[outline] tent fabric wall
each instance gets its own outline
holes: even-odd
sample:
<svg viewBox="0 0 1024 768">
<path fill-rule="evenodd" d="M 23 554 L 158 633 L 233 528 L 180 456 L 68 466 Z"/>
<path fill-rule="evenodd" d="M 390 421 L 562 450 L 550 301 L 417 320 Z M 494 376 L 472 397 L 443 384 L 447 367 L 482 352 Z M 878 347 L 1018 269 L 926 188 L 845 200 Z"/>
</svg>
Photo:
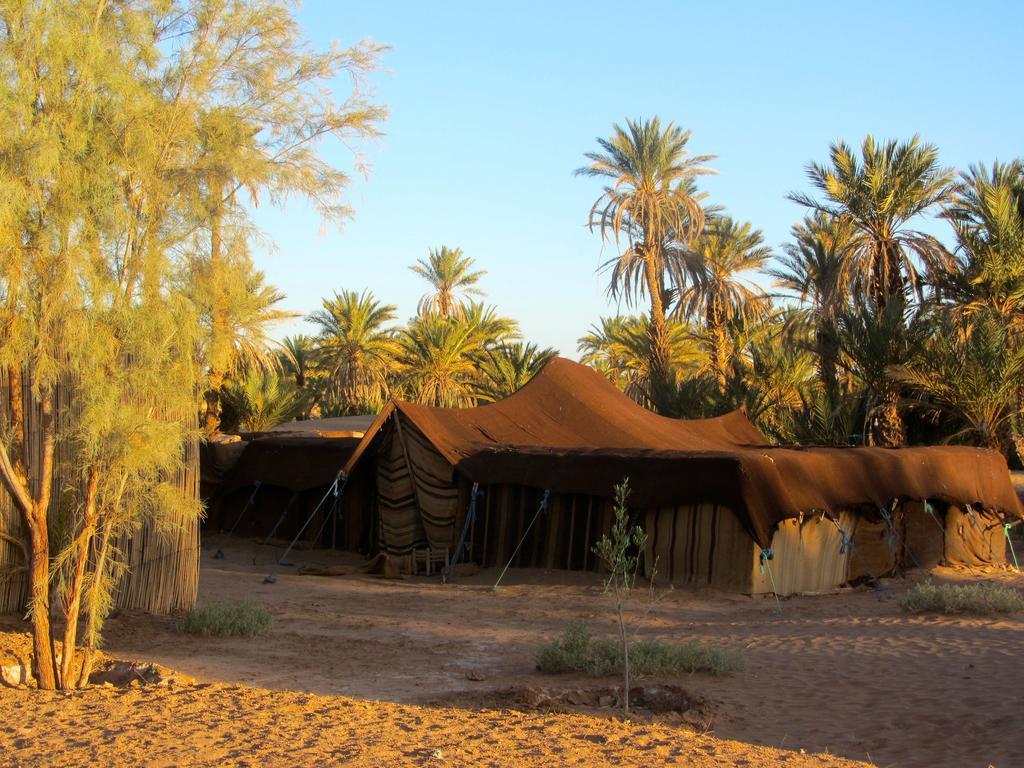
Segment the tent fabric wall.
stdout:
<svg viewBox="0 0 1024 768">
<path fill-rule="evenodd" d="M 926 509 L 925 502 L 911 501 L 902 505 L 903 540 L 906 560 L 917 567 L 926 569 L 934 567 L 942 563 L 945 557 L 945 513 L 929 503 Z"/>
<path fill-rule="evenodd" d="M 751 588 L 751 560 L 756 546 L 739 519 L 729 507 L 715 503 L 654 508 L 645 513 L 645 529 L 647 533 L 647 545 L 645 553 L 646 577 L 650 577 L 655 570 L 657 579 L 673 584 L 689 584 L 710 585 L 732 591 L 749 592 Z"/>
<path fill-rule="evenodd" d="M 966 508 L 950 505 L 946 513 L 945 559 L 949 564 L 973 567 L 984 565 L 1001 565 L 1006 563 L 1006 544 L 1001 520 L 997 517 Z"/>
<path fill-rule="evenodd" d="M 842 550 L 842 537 L 837 527 L 830 519 L 819 516 L 810 516 L 803 519 L 792 519 L 781 522 L 772 539 L 772 559 L 762 566 L 760 559 L 760 548 L 756 547 L 749 569 L 751 588 L 745 591 L 754 594 L 765 594 L 774 591 L 781 595 L 822 593 L 832 591 L 848 580 L 847 571 L 851 553 Z M 854 524 L 854 516 L 847 512 L 838 514 L 838 524 L 845 530 L 851 530 Z"/>
<path fill-rule="evenodd" d="M 392 555 L 408 555 L 415 548 L 425 546 L 427 541 L 419 512 L 411 471 L 401 441 L 393 430 L 389 430 L 384 439 L 377 461 L 377 475 L 379 530 L 379 540 L 382 551 Z"/>
<path fill-rule="evenodd" d="M 453 469 L 416 428 L 410 425 L 402 425 L 396 420 L 395 438 L 403 443 L 409 462 L 412 475 L 411 479 L 426 542 L 431 548 L 438 549 L 455 546 L 457 537 L 456 527 L 458 512 L 459 489 L 455 482 Z"/>
</svg>

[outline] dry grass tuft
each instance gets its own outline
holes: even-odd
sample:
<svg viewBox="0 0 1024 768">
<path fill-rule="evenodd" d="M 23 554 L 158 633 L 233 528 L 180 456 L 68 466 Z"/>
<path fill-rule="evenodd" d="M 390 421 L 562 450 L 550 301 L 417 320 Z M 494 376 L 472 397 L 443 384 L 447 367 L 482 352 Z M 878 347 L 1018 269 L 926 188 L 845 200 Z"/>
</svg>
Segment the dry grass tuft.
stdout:
<svg viewBox="0 0 1024 768">
<path fill-rule="evenodd" d="M 248 601 L 234 601 L 232 602 L 210 603 L 196 607 L 186 615 L 180 625 L 182 631 L 207 637 L 254 637 L 268 630 L 272 623 L 272 617 L 266 608 Z"/>
<path fill-rule="evenodd" d="M 546 673 L 585 672 L 597 677 L 623 673 L 623 657 L 621 643 L 617 638 L 593 638 L 585 622 L 571 622 L 561 638 L 541 646 L 536 655 L 537 669 Z M 641 676 L 702 672 L 718 675 L 741 669 L 744 663 L 739 655 L 691 641 L 680 645 L 668 644 L 654 638 L 638 640 L 630 645 L 630 671 Z"/>
<path fill-rule="evenodd" d="M 914 586 L 900 602 L 901 607 L 912 613 L 975 614 L 986 615 L 1024 612 L 1024 595 L 1016 589 L 1003 585 L 987 583 L 960 586 L 950 585 L 938 585 L 928 581 Z"/>
</svg>

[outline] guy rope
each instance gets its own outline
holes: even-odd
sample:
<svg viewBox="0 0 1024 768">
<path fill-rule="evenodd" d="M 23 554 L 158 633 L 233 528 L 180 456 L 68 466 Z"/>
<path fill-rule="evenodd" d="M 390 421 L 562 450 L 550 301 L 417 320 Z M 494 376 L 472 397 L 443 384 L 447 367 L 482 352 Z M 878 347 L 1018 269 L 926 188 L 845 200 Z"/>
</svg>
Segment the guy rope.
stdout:
<svg viewBox="0 0 1024 768">
<path fill-rule="evenodd" d="M 272 584 L 276 582 L 278 567 L 285 564 L 285 558 L 298 541 L 308 526 L 327 499 L 333 495 L 336 501 L 341 495 L 348 481 L 348 476 L 340 469 L 332 484 L 296 534 L 282 555 L 276 562 L 272 570 L 264 579 L 264 583 Z M 319 531 L 323 532 L 323 523 Z"/>
<path fill-rule="evenodd" d="M 478 498 L 483 497 L 483 492 L 479 490 L 479 483 L 474 482 L 471 490 L 469 506 L 462 531 L 450 563 L 442 572 L 442 582 L 447 583 L 450 579 L 454 569 L 458 562 L 465 546 L 468 533 L 475 518 Z"/>
<path fill-rule="evenodd" d="M 248 499 L 245 505 L 228 532 L 228 536 L 232 535 L 246 513 L 253 504 L 262 484 L 260 480 L 255 480 L 253 490 Z M 223 549 L 219 548 L 214 555 L 214 559 L 223 559 L 225 555 Z"/>
<path fill-rule="evenodd" d="M 541 513 L 547 510 L 550 494 L 550 490 L 545 490 L 538 506 L 537 511 L 526 528 L 512 555 L 491 590 L 496 592 L 502 579 L 516 557 L 532 527 Z"/>
<path fill-rule="evenodd" d="M 776 603 L 777 614 L 782 615 L 782 610 L 781 601 L 778 594 L 771 569 L 770 562 L 774 556 L 773 551 L 770 547 L 766 549 L 761 549 L 759 556 L 759 569 L 762 574 L 767 570 L 773 593 Z"/>
</svg>

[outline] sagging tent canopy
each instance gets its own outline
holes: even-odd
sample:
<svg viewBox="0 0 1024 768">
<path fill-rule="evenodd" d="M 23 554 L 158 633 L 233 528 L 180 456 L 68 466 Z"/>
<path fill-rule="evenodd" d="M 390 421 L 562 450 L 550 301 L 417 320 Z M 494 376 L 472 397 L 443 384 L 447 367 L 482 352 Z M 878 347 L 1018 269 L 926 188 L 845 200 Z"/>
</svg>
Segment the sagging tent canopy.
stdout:
<svg viewBox="0 0 1024 768">
<path fill-rule="evenodd" d="M 561 357 L 550 361 L 521 391 L 499 402 L 470 409 L 435 408 L 394 400 L 388 403 L 353 453 L 344 471 L 351 472 L 391 417 L 409 421 L 461 476 L 484 485 L 504 483 L 568 493 L 610 496 L 613 484 L 628 476 L 634 493 L 632 502 L 643 507 L 715 501 L 730 505 L 759 546 L 767 548 L 778 522 L 801 514 L 830 513 L 870 506 L 879 509 L 896 500 L 940 500 L 961 505 L 977 505 L 1001 515 L 1021 515 L 1021 507 L 1011 483 L 1006 462 L 998 452 L 962 446 L 895 448 L 772 447 L 742 411 L 711 419 L 682 420 L 663 417 L 638 406 L 597 371 Z"/>
<path fill-rule="evenodd" d="M 272 485 L 295 491 L 303 491 L 331 484 L 345 465 L 367 430 L 374 423 L 374 416 L 333 417 L 290 422 L 276 426 L 266 431 L 246 433 L 244 440 L 225 445 L 233 450 L 229 465 L 222 472 L 218 482 L 217 492 L 223 494 L 258 483 Z"/>
</svg>

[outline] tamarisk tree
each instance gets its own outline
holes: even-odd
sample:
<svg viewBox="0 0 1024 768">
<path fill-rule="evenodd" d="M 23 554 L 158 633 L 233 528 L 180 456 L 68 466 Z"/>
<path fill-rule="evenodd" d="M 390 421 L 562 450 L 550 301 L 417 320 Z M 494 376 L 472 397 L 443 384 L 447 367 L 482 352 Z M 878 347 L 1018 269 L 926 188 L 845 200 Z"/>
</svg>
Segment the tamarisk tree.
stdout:
<svg viewBox="0 0 1024 768">
<path fill-rule="evenodd" d="M 193 430 L 198 398 L 222 363 L 206 352 L 233 347 L 210 339 L 231 332 L 230 307 L 205 301 L 191 281 L 225 264 L 222 252 L 246 252 L 246 208 L 235 196 L 242 188 L 280 204 L 293 192 L 311 198 L 326 219 L 340 219 L 350 213 L 338 196 L 347 177 L 317 154 L 321 139 L 372 136 L 385 112 L 364 99 L 359 85 L 381 48 L 367 44 L 320 53 L 307 49 L 289 5 L 262 0 L 67 0 L 60 2 L 0 0 L 0 222 L 0 397 L 0 482 L 21 519 L 33 632 L 34 674 L 40 689 L 75 688 L 85 683 L 116 578 L 124 569 L 117 538 L 145 523 L 157 530 L 194 523 L 200 506 L 172 483 Z M 339 104 L 330 96 L 329 81 L 346 72 L 351 78 L 352 96 Z M 76 651 L 83 617 L 86 649 L 84 658 Z M 210 269 L 195 269 L 196 259 L 207 259 Z"/>
</svg>

